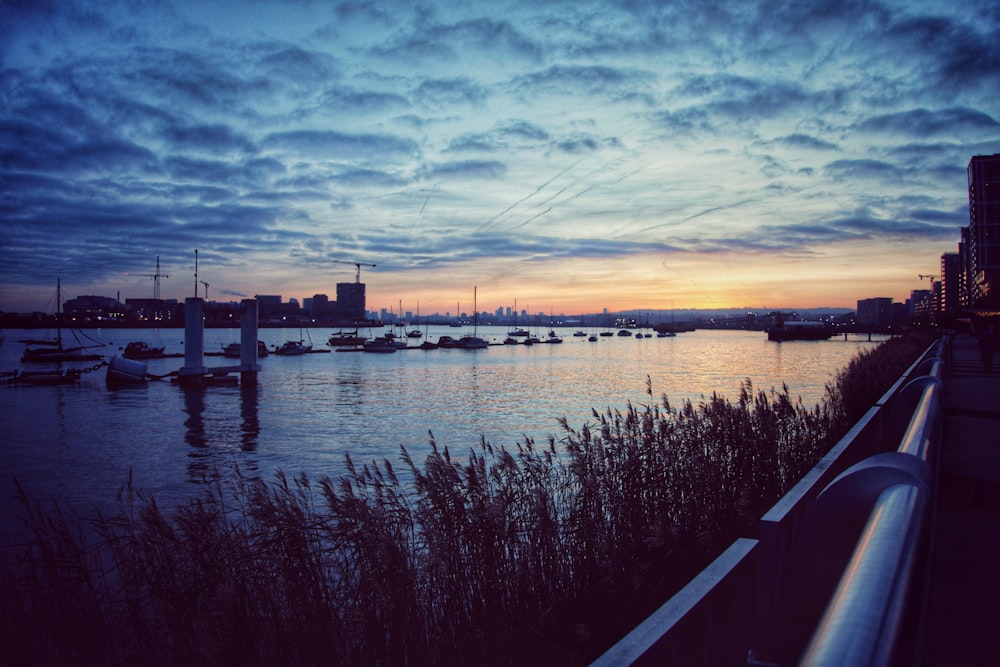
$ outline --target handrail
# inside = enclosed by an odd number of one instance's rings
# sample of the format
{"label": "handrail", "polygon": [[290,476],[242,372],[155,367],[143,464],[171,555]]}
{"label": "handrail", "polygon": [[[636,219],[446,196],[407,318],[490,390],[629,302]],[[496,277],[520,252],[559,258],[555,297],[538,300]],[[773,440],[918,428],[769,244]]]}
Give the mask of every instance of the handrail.
{"label": "handrail", "polygon": [[923,532],[927,493],[918,487],[901,484],[888,487],[880,495],[843,577],[800,664],[804,667],[888,666],[897,650],[905,615],[907,598],[914,574]]}
{"label": "handrail", "polygon": [[[923,537],[927,519],[928,491],[919,484],[895,484],[884,489],[873,506],[868,521],[834,594],[800,662],[802,667],[883,667],[890,665],[899,648],[907,603],[915,580],[916,562],[923,549]],[[904,390],[919,391],[908,425],[900,440],[897,452],[928,463],[939,432],[943,389],[941,378],[943,366],[939,358],[929,358],[924,365],[929,374],[913,379]]]}
{"label": "handrail", "polygon": [[940,422],[941,398],[943,390],[942,382],[934,377],[927,376],[913,381],[924,383],[921,394],[914,408],[912,417],[906,430],[901,439],[898,451],[916,456],[925,461],[929,461],[930,452]]}
{"label": "handrail", "polygon": [[[837,665],[887,666],[896,653],[909,649],[902,643],[908,621],[908,600],[916,593],[918,564],[926,545],[924,536],[932,486],[931,460],[935,455],[941,427],[943,383],[950,347],[943,337],[930,346],[823,459],[762,518],[758,540],[740,539],[747,553],[733,559],[735,545],[687,587],[597,659],[593,665],[683,664],[694,659],[707,666],[741,664],[733,656],[742,650],[749,665],[792,664],[797,660],[810,667]],[[819,556],[824,565],[818,570],[809,566]],[[748,616],[757,619],[748,638]],[[809,588],[805,598],[792,593]],[[749,573],[746,566],[752,562],[756,571]],[[836,545],[820,554],[814,550]]]}

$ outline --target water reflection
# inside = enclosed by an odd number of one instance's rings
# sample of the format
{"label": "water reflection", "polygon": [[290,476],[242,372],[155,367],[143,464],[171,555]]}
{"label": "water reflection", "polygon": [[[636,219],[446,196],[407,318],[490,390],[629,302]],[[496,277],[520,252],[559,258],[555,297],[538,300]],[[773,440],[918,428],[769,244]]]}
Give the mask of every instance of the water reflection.
{"label": "water reflection", "polygon": [[241,436],[241,449],[245,452],[255,452],[258,445],[258,439],[260,432],[259,407],[260,386],[256,384],[241,385],[240,390]]}
{"label": "water reflection", "polygon": [[200,387],[185,387],[181,389],[184,395],[184,410],[187,415],[185,422],[185,441],[194,447],[203,448],[207,446],[204,417],[206,388]]}
{"label": "water reflection", "polygon": [[241,385],[238,389],[230,387],[185,387],[180,389],[183,395],[183,410],[186,416],[184,423],[184,440],[191,448],[188,453],[188,480],[195,482],[204,482],[218,479],[223,472],[235,464],[246,470],[253,471],[257,469],[257,461],[240,456],[233,459],[233,453],[251,454],[257,451],[261,429],[259,410],[261,387],[253,385]]}

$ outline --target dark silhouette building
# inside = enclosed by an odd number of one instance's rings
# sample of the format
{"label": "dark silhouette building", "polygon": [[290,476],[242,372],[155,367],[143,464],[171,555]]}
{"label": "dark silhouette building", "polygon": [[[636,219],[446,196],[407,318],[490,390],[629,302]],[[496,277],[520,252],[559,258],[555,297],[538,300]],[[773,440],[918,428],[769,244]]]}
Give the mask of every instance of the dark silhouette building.
{"label": "dark silhouette building", "polygon": [[966,272],[970,280],[968,287],[970,305],[976,308],[1000,306],[1000,153],[988,156],[973,156],[967,168],[970,223],[963,237],[965,244],[964,258],[967,263]]}
{"label": "dark silhouette building", "polygon": [[331,303],[326,294],[315,294],[312,298],[306,300],[309,304],[308,310],[313,318],[319,320],[323,320],[331,318],[334,314],[336,303]]}
{"label": "dark silhouette building", "polygon": [[956,252],[948,252],[941,255],[941,294],[938,306],[940,311],[949,314],[959,313],[961,303],[959,286],[961,281],[960,262],[960,255]]}
{"label": "dark silhouette building", "polygon": [[336,300],[339,319],[349,321],[361,321],[365,320],[365,310],[366,306],[365,289],[365,283],[356,282],[354,283],[336,283],[336,290],[337,296]]}

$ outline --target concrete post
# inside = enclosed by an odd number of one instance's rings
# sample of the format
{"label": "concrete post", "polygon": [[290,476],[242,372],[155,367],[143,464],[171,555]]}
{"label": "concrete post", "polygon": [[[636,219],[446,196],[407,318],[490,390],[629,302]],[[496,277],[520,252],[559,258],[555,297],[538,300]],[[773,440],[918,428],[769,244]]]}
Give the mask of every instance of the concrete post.
{"label": "concrete post", "polygon": [[257,373],[259,369],[258,360],[258,304],[255,298],[242,300],[243,314],[241,325],[241,354],[240,358],[241,368],[241,384],[255,384],[257,380]]}
{"label": "concrete post", "polygon": [[203,299],[195,297],[188,297],[185,301],[185,357],[184,366],[179,372],[179,378],[181,382],[200,382],[201,378],[205,371],[203,363],[204,343]]}

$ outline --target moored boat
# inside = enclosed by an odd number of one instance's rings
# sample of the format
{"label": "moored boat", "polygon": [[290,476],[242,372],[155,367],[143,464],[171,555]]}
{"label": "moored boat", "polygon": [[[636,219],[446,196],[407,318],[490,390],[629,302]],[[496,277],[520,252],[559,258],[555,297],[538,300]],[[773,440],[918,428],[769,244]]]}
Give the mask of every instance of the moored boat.
{"label": "moored boat", "polygon": [[[223,351],[223,356],[227,358],[241,358],[241,345],[238,341],[224,346]],[[258,341],[258,358],[266,357],[269,353],[266,344],[262,341]]]}
{"label": "moored boat", "polygon": [[61,278],[57,282],[55,319],[57,335],[56,340],[41,340],[29,339],[21,341],[28,345],[21,358],[22,362],[65,362],[103,360],[103,354],[85,353],[85,349],[99,347],[103,344],[98,344],[87,346],[80,345],[72,347],[64,347],[62,334],[61,299]]}
{"label": "moored boat", "polygon": [[301,341],[288,341],[274,350],[274,355],[285,356],[294,356],[306,354],[312,347],[306,345]]}
{"label": "moored boat", "polygon": [[478,321],[477,298],[477,285],[474,289],[473,328],[473,333],[464,335],[459,339],[457,347],[464,349],[483,349],[488,347],[489,343],[484,339],[478,336]]}
{"label": "moored boat", "polygon": [[363,351],[369,353],[393,353],[398,349],[393,340],[386,336],[381,336],[370,340],[366,340],[363,344]]}
{"label": "moored boat", "polygon": [[165,346],[159,347],[153,347],[144,341],[134,341],[128,343],[124,349],[122,356],[128,359],[144,359],[159,358],[164,356]]}
{"label": "moored boat", "polygon": [[482,349],[488,347],[489,343],[484,339],[475,335],[465,335],[459,339],[457,347],[464,349]]}
{"label": "moored boat", "polygon": [[439,348],[454,348],[458,347],[458,341],[454,337],[447,335],[443,335],[439,337],[437,344]]}
{"label": "moored boat", "polygon": [[326,345],[333,347],[341,347],[362,345],[366,339],[362,336],[359,336],[357,329],[350,331],[338,331],[331,334]]}

